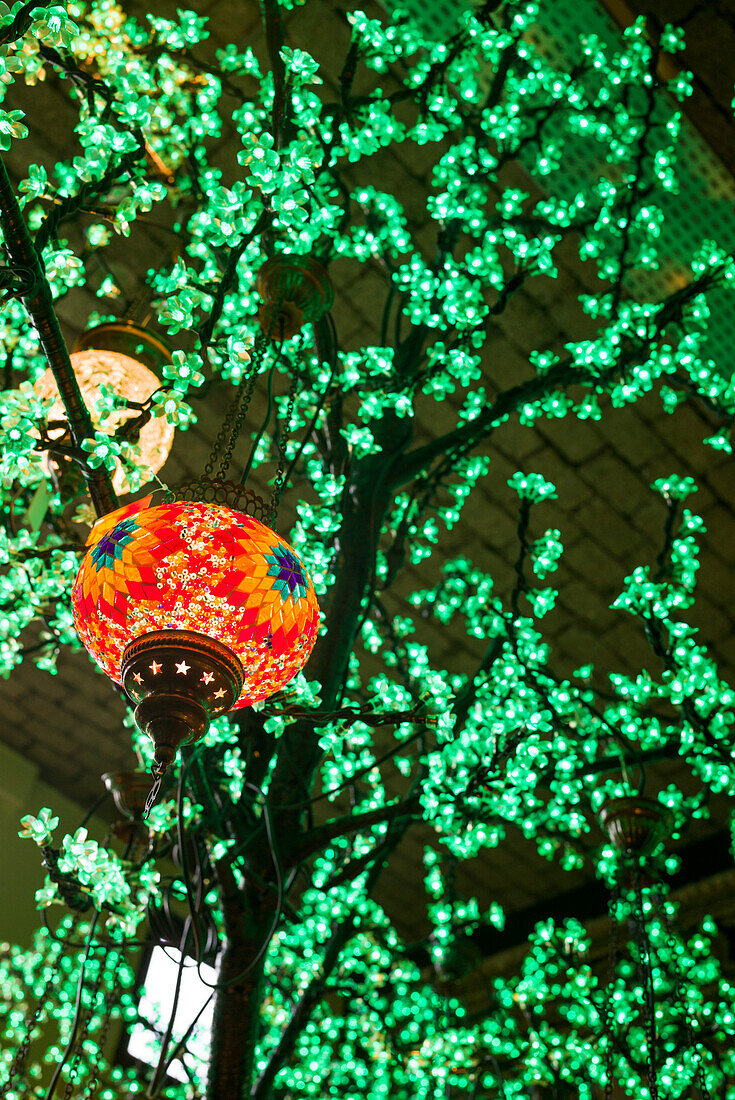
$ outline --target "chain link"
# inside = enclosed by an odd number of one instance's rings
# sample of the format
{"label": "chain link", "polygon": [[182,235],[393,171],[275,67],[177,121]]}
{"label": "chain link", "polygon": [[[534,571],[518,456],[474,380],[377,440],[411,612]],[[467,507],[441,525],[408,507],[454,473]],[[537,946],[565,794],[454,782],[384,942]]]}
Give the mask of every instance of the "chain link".
{"label": "chain link", "polygon": [[151,767],[151,773],[154,778],[151,788],[147,796],[142,816],[143,821],[147,820],[150,813],[158,798],[167,769],[167,765],[159,763],[154,761]]}
{"label": "chain link", "polygon": [[254,345],[248,371],[243,376],[240,382],[234,399],[221,426],[204,469],[204,477],[222,479],[229,467],[234,446],[243,425],[257,381],[260,358],[269,336],[259,332]]}
{"label": "chain link", "polygon": [[656,1066],[656,1031],[655,1004],[653,982],[653,966],[650,941],[646,929],[639,867],[635,864],[633,868],[633,881],[635,896],[635,904],[633,913],[640,964],[643,976],[646,1019],[645,1024],[647,1047],[647,1079],[649,1094],[652,1100],[658,1100],[658,1086]]}
{"label": "chain link", "polygon": [[695,1034],[684,988],[684,979],[680,968],[676,940],[663,893],[659,891],[658,898],[667,936],[667,945],[671,953],[676,992],[681,1009],[685,1032],[688,1045],[696,1064],[696,1071],[695,1075],[702,1100],[711,1100],[711,1094],[706,1083],[704,1060],[702,1056],[701,1045]]}
{"label": "chain link", "polygon": [[611,890],[608,907],[610,926],[608,938],[608,952],[607,983],[602,1010],[603,1027],[607,1038],[605,1057],[606,1079],[604,1091],[604,1100],[612,1100],[613,1090],[613,1054],[614,1024],[613,1001],[617,959],[617,908],[618,896],[617,889],[615,885]]}
{"label": "chain link", "polygon": [[25,1035],[16,1052],[10,1065],[7,1079],[0,1088],[0,1100],[5,1100],[13,1085],[14,1078],[23,1070],[28,1052],[34,1036],[34,1030],[38,1024],[49,994],[58,972],[56,965],[50,965],[48,975],[45,981],[43,990],[37,1001],[33,1012],[27,1019],[25,1026]]}
{"label": "chain link", "polygon": [[274,437],[274,441],[278,455],[277,467],[273,485],[273,491],[269,507],[268,518],[269,524],[273,525],[277,517],[279,503],[284,487],[284,474],[286,457],[285,446],[288,440],[295,400],[297,384],[297,379],[295,371],[291,378],[286,409],[283,421],[283,432],[278,421]]}
{"label": "chain link", "polygon": [[69,1067],[68,1077],[63,1095],[63,1100],[71,1100],[82,1057],[84,1052],[83,1047],[89,1032],[89,1026],[95,1014],[95,1006],[102,984],[105,972],[104,957],[100,957],[97,974],[89,994],[89,1003],[78,1035],[75,1044],[73,1057]]}
{"label": "chain link", "polygon": [[[249,369],[240,381],[236,394],[218,434],[204,470],[204,479],[223,480],[230,466],[234,448],[243,426],[259,375],[259,368],[263,352],[273,336],[274,330],[278,322],[283,304],[282,299],[277,302],[267,331],[260,331],[255,340]],[[283,326],[281,322],[281,341],[283,338]]]}
{"label": "chain link", "polygon": [[116,951],[116,957],[113,969],[110,973],[111,987],[107,995],[105,1013],[101,1020],[101,1023],[97,1038],[98,1055],[91,1069],[90,1077],[81,1096],[81,1100],[93,1100],[100,1085],[100,1075],[99,1056],[103,1051],[112,1017],[112,1009],[118,986],[118,977],[122,959],[123,946]]}
{"label": "chain link", "polygon": [[5,1100],[12,1086],[14,1079],[23,1069],[33,1036],[34,1029],[38,1023],[45,1001],[47,991],[50,985],[49,981],[32,1014],[28,1019],[25,1026],[25,1035],[16,1052],[10,1066],[7,1080],[0,1089],[0,1100]]}

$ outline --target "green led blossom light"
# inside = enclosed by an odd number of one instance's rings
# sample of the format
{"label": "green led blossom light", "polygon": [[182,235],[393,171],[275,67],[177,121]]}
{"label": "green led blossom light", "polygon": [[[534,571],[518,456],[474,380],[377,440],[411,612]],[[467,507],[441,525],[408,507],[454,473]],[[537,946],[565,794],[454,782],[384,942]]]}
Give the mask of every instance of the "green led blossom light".
{"label": "green led blossom light", "polygon": [[[36,843],[48,873],[36,896],[49,921],[29,949],[0,947],[0,1086],[8,1100],[44,1093],[61,1062],[59,1088],[105,1100],[140,1097],[437,1100],[600,1098],[608,1085],[627,1097],[735,1096],[735,991],[720,963],[713,918],[685,923],[667,881],[681,863],[668,844],[709,813],[712,797],[735,795],[735,695],[694,617],[704,520],[690,507],[696,480],[671,457],[650,475],[662,535],[622,567],[613,612],[649,645],[647,664],[612,668],[592,643],[583,667],[565,670],[548,636],[567,600],[565,471],[546,470],[538,427],[551,439],[561,419],[606,443],[599,424],[641,400],[675,418],[694,402],[713,458],[731,453],[735,386],[711,336],[729,315],[735,270],[731,241],[680,241],[669,202],[689,168],[679,160],[692,74],[663,77],[658,55],[683,49],[682,28],[636,22],[614,41],[592,31],[597,8],[579,5],[590,32],[564,43],[569,63],[551,59],[543,7],[526,0],[456,10],[450,35],[432,36],[398,8],[384,19],[353,10],[313,58],[298,0],[267,0],[264,36],[212,48],[207,18],[190,9],[130,13],[114,0],[74,0],[66,6],[15,4],[0,11],[0,143],[46,278],[45,299],[75,317],[83,299],[98,306],[77,328],[116,318],[128,293],[139,293],[175,349],[159,390],[136,412],[188,429],[213,393],[274,383],[274,415],[259,437],[246,421],[237,447],[252,440],[254,477],[287,488],[295,509],[290,539],[308,566],[325,613],[307,670],[270,701],[214,722],[141,832],[108,843],[46,808],[23,816],[20,833]],[[6,375],[0,398],[2,517],[0,528],[0,671],[7,676],[27,657],[49,673],[76,642],[68,602],[91,518],[80,472],[112,470],[119,459],[136,487],[151,479],[134,441],[110,426],[126,399],[103,386],[94,434],[65,435],[32,385],[48,364],[23,301],[30,293],[3,218],[7,266],[0,281],[0,328]],[[512,838],[561,868],[597,877],[608,891],[616,945],[607,973],[594,938],[576,919],[538,921],[519,963],[487,976],[482,953],[513,930],[513,911],[465,890],[467,863]],[[150,1021],[162,1069],[109,1061],[111,1026],[128,1033],[139,1019],[134,950],[150,933],[219,968],[210,1058],[181,1051],[190,1083],[165,1079],[167,1020]],[[338,293],[334,316],[303,325],[301,337],[263,345],[257,277],[264,263],[280,254],[312,258],[329,271]],[[645,792],[667,808],[672,828],[641,867],[633,867],[598,831],[599,812],[610,799],[636,795],[649,762],[670,767],[671,781]],[[526,347],[526,312],[549,297],[572,252],[581,258],[579,299],[565,289],[564,333],[507,357],[508,334]],[[32,165],[34,85],[45,80],[69,101],[63,161]],[[405,835],[422,845],[408,914],[395,891]],[[460,521],[481,526],[498,568],[466,546]],[[124,259],[129,240],[149,265],[133,289]],[[351,301],[370,315],[371,336],[345,331]],[[150,766],[150,747],[121,712],[141,768]],[[170,246],[149,247],[150,225],[170,228]],[[518,451],[494,446],[507,423]]]}

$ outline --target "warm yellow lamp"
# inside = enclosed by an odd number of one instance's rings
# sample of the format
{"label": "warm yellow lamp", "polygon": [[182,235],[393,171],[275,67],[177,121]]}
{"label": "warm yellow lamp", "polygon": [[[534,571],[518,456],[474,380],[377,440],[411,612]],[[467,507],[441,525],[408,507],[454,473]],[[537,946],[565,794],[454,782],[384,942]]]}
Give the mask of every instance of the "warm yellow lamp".
{"label": "warm yellow lamp", "polygon": [[[149,366],[159,367],[172,359],[170,351],[158,337],[132,322],[120,321],[99,325],[85,332],[70,357],[78,383],[95,425],[99,423],[96,412],[102,386],[106,384],[116,393],[132,402],[144,403],[162,384]],[[172,447],[174,428],[163,416],[148,420],[141,428],[137,442],[140,448],[142,462],[154,474],[162,467]],[[65,419],[65,412],[52,371],[47,369],[33,387],[40,396],[55,399],[48,413],[48,422]],[[115,429],[138,414],[136,410],[123,408],[112,413],[105,421],[105,427]],[[113,487],[117,495],[129,493],[131,489],[123,467],[118,463],[113,475]]]}

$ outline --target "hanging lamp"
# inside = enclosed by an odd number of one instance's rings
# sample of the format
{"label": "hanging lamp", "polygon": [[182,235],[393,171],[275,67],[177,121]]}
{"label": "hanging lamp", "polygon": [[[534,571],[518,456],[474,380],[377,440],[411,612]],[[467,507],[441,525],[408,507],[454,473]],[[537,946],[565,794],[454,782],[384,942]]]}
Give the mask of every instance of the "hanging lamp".
{"label": "hanging lamp", "polygon": [[249,372],[244,375],[201,478],[182,486],[167,502],[152,507],[148,498],[101,518],[93,527],[72,594],[73,617],[79,637],[96,663],[136,703],[135,722],[154,742],[154,772],[159,779],[148,799],[149,808],[180,745],[203,738],[212,719],[231,710],[262,701],[285,685],[303,668],[318,636],[319,610],[313,583],[299,555],[261,519],[274,520],[283,477],[280,466],[270,507],[246,487],[225,479],[253,390],[260,359],[282,314],[298,307],[304,319],[315,320],[331,302],[331,294],[322,293],[303,257],[279,259],[281,269],[291,267],[291,275],[281,298],[272,303],[269,326],[256,343]]}
{"label": "hanging lamp", "polygon": [[144,813],[151,784],[149,774],[142,769],[104,773],[101,778],[108,791],[112,794],[114,803],[121,818],[112,825],[113,834],[125,845],[127,857],[132,863],[142,859],[150,844],[150,834],[144,823]]}
{"label": "hanging lamp", "polygon": [[614,847],[619,851],[631,857],[644,857],[651,852],[661,837],[662,832],[669,819],[669,812],[663,804],[656,800],[645,798],[639,795],[614,797],[607,801],[600,810],[601,823]]}
{"label": "hanging lamp", "polygon": [[640,794],[609,798],[600,809],[600,821],[612,844],[622,857],[617,880],[612,889],[609,904],[610,927],[608,989],[603,1017],[606,1039],[606,1073],[608,1082],[606,1095],[611,1093],[614,1076],[613,1055],[614,1042],[612,989],[617,953],[617,909],[618,891],[621,887],[632,907],[630,913],[635,931],[640,965],[643,976],[643,1026],[646,1039],[646,1084],[650,1100],[659,1100],[659,1083],[655,1037],[656,1031],[656,985],[654,975],[653,949],[648,929],[643,889],[651,886],[647,857],[654,850],[671,818],[668,808],[656,799],[645,798]]}
{"label": "hanging lamp", "polygon": [[170,765],[179,744],[203,736],[211,718],[235,708],[262,701],[293,678],[304,665],[317,637],[318,609],[314,587],[300,558],[275,532],[250,516],[221,505],[202,502],[177,501],[126,513],[125,518],[106,517],[93,528],[88,552],[79,571],[71,601],[79,638],[104,672],[122,686],[136,705],[136,724],[155,741],[157,764]]}
{"label": "hanging lamp", "polygon": [[[121,320],[98,325],[83,333],[70,359],[85,402],[94,413],[104,384],[136,405],[143,405],[162,384],[154,372],[171,361],[171,353],[164,341],[148,330],[131,321]],[[148,417],[140,428],[137,440],[143,464],[154,474],[160,470],[169,454],[173,442],[174,428],[164,417]],[[34,388],[39,397],[54,399],[47,415],[49,422],[60,421],[65,417],[64,408],[53,373],[49,367],[36,381]],[[117,428],[139,415],[133,407],[114,411],[106,420],[106,427]],[[118,495],[129,493],[131,488],[123,466],[117,462],[113,476],[113,488]],[[92,416],[96,427],[100,423]]]}
{"label": "hanging lamp", "polygon": [[293,337],[306,323],[316,321],[331,309],[334,295],[333,288],[326,271],[316,260],[308,256],[278,254],[265,262],[258,271],[256,286],[263,301],[258,313],[261,330],[266,333],[273,333],[276,339],[287,339]]}

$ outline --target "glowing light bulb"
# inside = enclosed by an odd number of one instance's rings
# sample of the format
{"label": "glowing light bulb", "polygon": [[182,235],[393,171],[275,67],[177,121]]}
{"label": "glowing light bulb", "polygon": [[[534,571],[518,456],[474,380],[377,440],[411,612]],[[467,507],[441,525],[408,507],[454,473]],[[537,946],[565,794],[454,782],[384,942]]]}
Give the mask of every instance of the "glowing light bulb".
{"label": "glowing light bulb", "polygon": [[[70,359],[83,397],[90,411],[95,428],[101,425],[99,409],[103,386],[107,385],[119,396],[132,402],[143,403],[161,386],[159,379],[143,363],[121,352],[92,348],[71,353]],[[140,463],[153,474],[162,468],[173,443],[174,427],[163,417],[152,417],[141,428],[136,442],[140,449]],[[65,410],[52,372],[50,368],[41,375],[34,387],[37,393],[44,398],[53,397],[54,401],[48,413],[48,422],[65,420]],[[122,407],[104,417],[103,429],[111,433],[125,422],[138,415],[138,409]],[[123,466],[118,461],[113,476],[113,487],[118,495],[131,492],[132,488]]]}

